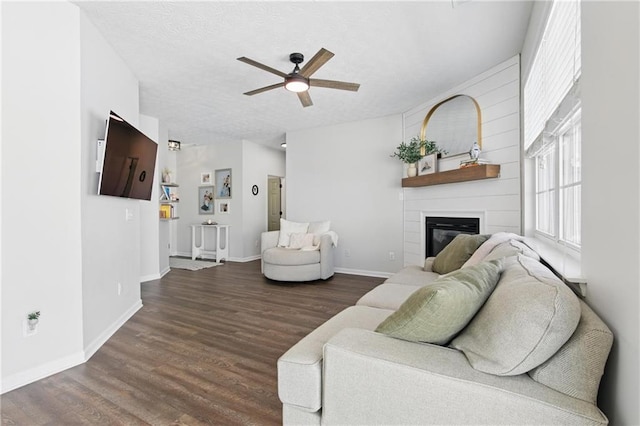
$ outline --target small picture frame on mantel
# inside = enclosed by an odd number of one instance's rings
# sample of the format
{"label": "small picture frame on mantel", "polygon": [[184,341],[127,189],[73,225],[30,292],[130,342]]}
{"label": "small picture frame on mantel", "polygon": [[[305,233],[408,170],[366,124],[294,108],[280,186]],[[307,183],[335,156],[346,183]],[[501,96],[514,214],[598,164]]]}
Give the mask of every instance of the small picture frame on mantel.
{"label": "small picture frame on mantel", "polygon": [[423,158],[418,161],[418,175],[425,175],[435,173],[438,171],[438,153],[434,153],[423,156]]}

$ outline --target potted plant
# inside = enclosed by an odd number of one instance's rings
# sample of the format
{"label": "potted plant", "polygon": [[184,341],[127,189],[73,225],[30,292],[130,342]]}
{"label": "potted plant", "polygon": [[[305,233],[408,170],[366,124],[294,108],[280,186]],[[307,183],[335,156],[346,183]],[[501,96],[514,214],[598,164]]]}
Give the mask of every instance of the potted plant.
{"label": "potted plant", "polygon": [[40,314],[40,311],[36,311],[29,313],[27,317],[28,321],[28,325],[30,330],[33,331],[38,323]]}
{"label": "potted plant", "polygon": [[398,145],[395,152],[390,156],[399,158],[404,163],[408,165],[407,172],[407,177],[412,177],[417,175],[416,162],[422,158],[421,149],[423,145],[422,141],[418,138],[414,137],[407,143],[403,141],[400,145]]}
{"label": "potted plant", "polygon": [[422,140],[418,137],[414,137],[407,143],[403,141],[396,149],[396,150],[390,157],[397,157],[406,164],[408,164],[407,175],[409,177],[417,176],[416,162],[420,160],[425,155],[436,153],[446,154],[447,152],[438,148],[438,147],[435,141]]}

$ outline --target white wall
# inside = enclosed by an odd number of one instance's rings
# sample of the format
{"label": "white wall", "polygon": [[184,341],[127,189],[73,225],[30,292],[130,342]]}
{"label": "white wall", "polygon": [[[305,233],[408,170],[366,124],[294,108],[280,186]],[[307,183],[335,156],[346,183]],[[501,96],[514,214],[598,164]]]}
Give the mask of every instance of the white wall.
{"label": "white wall", "polygon": [[[146,281],[160,278],[160,260],[158,250],[160,245],[159,218],[159,201],[161,169],[159,167],[159,158],[156,158],[156,162],[154,176],[154,182],[150,202],[140,202],[140,281]],[[138,129],[151,139],[159,143],[159,120],[153,117],[147,116],[140,114],[139,119],[139,125]],[[168,145],[165,143],[158,147],[158,152]]]}
{"label": "white wall", "polygon": [[[95,171],[96,139],[104,137],[105,125],[109,110],[113,110],[134,126],[139,124],[138,107],[138,81],[125,64],[85,16],[81,13],[80,26],[81,70],[81,95],[75,101],[81,100],[81,141],[82,258],[82,282],[84,345],[87,356],[91,356],[141,305],[140,294],[141,204],[151,202],[97,195],[98,175]],[[130,221],[126,219],[126,210],[132,214]],[[118,295],[118,283],[122,289]]]}
{"label": "white wall", "polygon": [[[191,231],[190,224],[198,224],[210,219],[221,224],[230,224],[230,261],[246,261],[259,258],[260,251],[255,242],[260,240],[260,233],[266,230],[266,192],[267,175],[272,174],[283,176],[285,171],[284,153],[249,141],[230,141],[185,147],[176,154],[180,188],[180,202],[178,208],[180,218],[177,222],[177,254],[190,257],[191,249]],[[221,214],[217,212],[218,199],[213,200],[217,211],[212,215],[199,215],[198,210],[198,190],[202,172],[210,172],[214,174],[216,169],[232,168],[232,199],[223,199],[230,202],[230,214]],[[205,239],[205,249],[215,250],[215,230],[204,230],[208,233]],[[256,183],[260,189],[258,196],[251,195],[251,188]]]}
{"label": "white wall", "polygon": [[[80,91],[80,76],[79,15],[77,7],[68,3],[2,3],[2,233],[2,309],[2,393],[83,361],[82,306],[81,176]],[[23,324],[28,313],[40,309],[41,315],[37,333],[29,337],[23,336]]]}
{"label": "white wall", "polygon": [[[340,236],[335,262],[337,271],[384,276],[397,271],[402,267],[402,211],[401,190],[402,164],[390,156],[402,139],[402,117],[398,115],[379,118],[287,133],[286,191],[287,207],[287,219],[295,221],[311,221],[330,220],[334,231]],[[389,251],[395,252],[395,261],[389,258]]]}
{"label": "white wall", "polygon": [[[162,221],[158,220],[158,267],[159,275],[162,276],[169,271],[169,257],[172,253],[172,250],[176,251],[176,228],[177,223],[174,221]],[[176,152],[168,150],[168,129],[161,123],[159,127],[159,140],[157,168],[159,180],[162,172],[165,167],[172,171],[172,180],[179,181],[177,174],[176,161]],[[155,186],[159,187],[159,184]]]}
{"label": "white wall", "polygon": [[[241,188],[243,187],[242,164],[242,141],[227,141],[213,143],[209,145],[199,145],[182,148],[176,155],[179,180],[179,195],[180,201],[178,208],[180,218],[177,222],[177,254],[185,256],[191,256],[191,224],[199,224],[209,219],[222,224],[230,225],[229,254],[231,260],[238,260],[243,258],[243,238],[242,203]],[[210,172],[213,178],[216,169],[228,169],[232,169],[232,198],[224,200],[230,202],[230,213],[226,214],[200,215],[199,210],[198,190],[202,172]],[[215,230],[209,229],[205,238],[205,250],[215,250]],[[216,208],[219,200],[215,198],[213,203]]]}
{"label": "white wall", "polygon": [[[256,259],[260,257],[260,234],[267,230],[267,198],[268,192],[267,183],[269,175],[284,177],[285,173],[285,152],[247,141],[243,141],[243,159],[242,164],[243,184],[242,188],[236,188],[236,194],[240,189],[243,200],[243,252],[242,256],[244,260]],[[254,196],[251,191],[252,185],[257,185],[259,189],[258,194]]]}
{"label": "white wall", "polygon": [[[501,166],[500,178],[494,179],[404,189],[404,264],[423,264],[425,255],[424,217],[432,213],[455,215],[471,212],[481,217],[481,233],[492,233],[503,231],[521,233],[520,160],[520,70],[519,57],[515,56],[482,74],[405,113],[404,117],[406,141],[419,134],[425,116],[435,104],[456,94],[463,94],[473,97],[480,105],[482,120],[482,150],[481,157]],[[441,171],[459,168],[460,159],[469,159],[467,154],[439,160],[439,167]]]}
{"label": "white wall", "polygon": [[600,404],[612,425],[640,425],[639,391],[640,377],[639,329],[640,295],[639,289],[640,277],[640,174],[638,165],[640,157],[639,104],[640,89],[639,42],[640,7],[638,2],[582,2],[582,153],[583,166],[582,213],[582,268],[588,282],[587,300],[611,328],[616,337],[600,392]]}

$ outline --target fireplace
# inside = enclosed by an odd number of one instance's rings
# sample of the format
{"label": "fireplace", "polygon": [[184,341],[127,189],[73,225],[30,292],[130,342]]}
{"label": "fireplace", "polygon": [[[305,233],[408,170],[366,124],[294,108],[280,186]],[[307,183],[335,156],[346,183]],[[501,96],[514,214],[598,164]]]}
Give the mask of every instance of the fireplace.
{"label": "fireplace", "polygon": [[468,234],[479,234],[480,230],[480,219],[476,217],[426,217],[425,221],[426,257],[430,257],[435,256],[455,238],[455,236],[461,233]]}

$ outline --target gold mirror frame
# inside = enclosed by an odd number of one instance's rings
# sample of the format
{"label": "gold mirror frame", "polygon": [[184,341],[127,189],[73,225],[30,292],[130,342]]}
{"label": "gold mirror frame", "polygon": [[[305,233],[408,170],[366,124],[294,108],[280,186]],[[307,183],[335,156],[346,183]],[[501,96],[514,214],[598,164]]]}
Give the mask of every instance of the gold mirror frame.
{"label": "gold mirror frame", "polygon": [[[471,100],[475,106],[477,114],[477,141],[478,145],[482,150],[482,139],[481,124],[482,120],[480,107],[477,101],[472,97],[468,95],[463,94],[459,94],[450,97],[441,101],[432,107],[424,118],[420,132],[420,139],[425,141],[426,134],[426,130],[429,120],[434,113],[440,106],[453,99],[461,97],[465,97]],[[425,156],[425,149],[423,146],[421,149],[421,154]],[[452,156],[456,155],[461,153],[453,153]],[[446,147],[439,147],[442,149],[446,149]]]}

